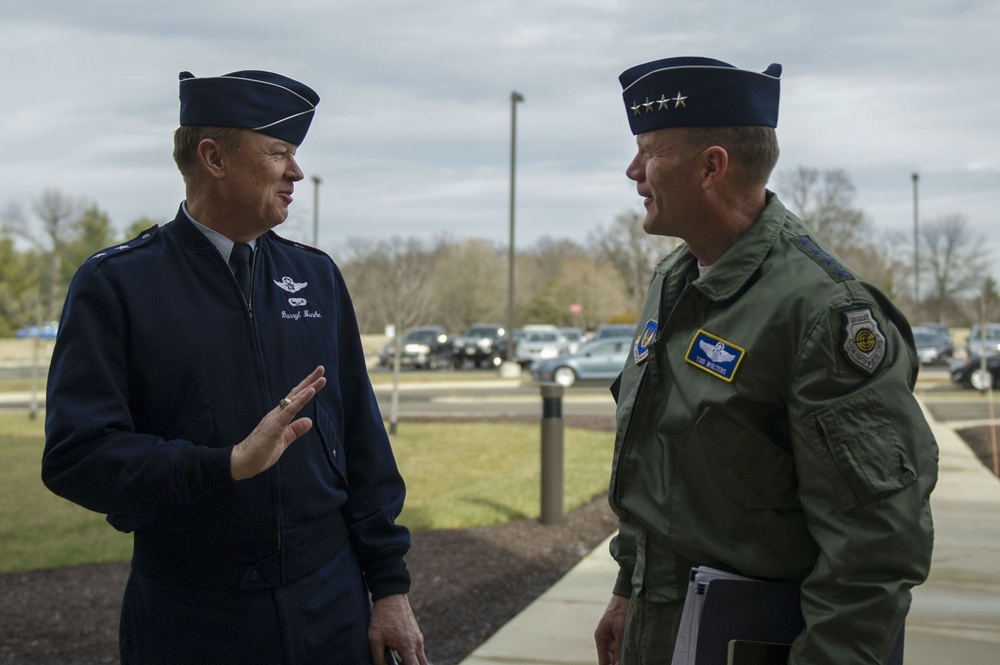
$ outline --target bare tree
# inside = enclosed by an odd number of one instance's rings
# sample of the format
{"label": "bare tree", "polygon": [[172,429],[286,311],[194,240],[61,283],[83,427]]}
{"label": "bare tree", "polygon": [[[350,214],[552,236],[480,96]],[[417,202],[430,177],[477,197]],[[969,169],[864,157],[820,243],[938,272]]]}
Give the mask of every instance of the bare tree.
{"label": "bare tree", "polygon": [[507,279],[506,252],[484,239],[470,239],[444,247],[438,258],[435,293],[439,322],[449,330],[457,333],[465,330],[469,325],[479,322],[504,322],[507,315]]}
{"label": "bare tree", "polygon": [[432,311],[434,302],[434,284],[440,247],[428,247],[426,243],[414,238],[396,238],[375,242],[356,239],[348,240],[349,259],[343,266],[343,272],[349,284],[362,330],[373,330],[377,325],[394,324],[399,332],[416,324],[428,322],[428,313]]}
{"label": "bare tree", "polygon": [[982,288],[989,273],[989,256],[983,238],[972,235],[965,217],[960,214],[952,214],[923,225],[920,230],[923,249],[922,265],[932,280],[931,293],[927,299],[927,304],[931,309],[936,320],[945,321],[948,314],[956,309],[958,300]]}
{"label": "bare tree", "polygon": [[658,261],[678,245],[677,239],[647,235],[642,227],[642,216],[633,209],[617,216],[609,227],[600,227],[589,236],[589,243],[598,257],[615,267],[622,277],[628,297],[629,309],[633,316],[637,316],[641,309],[652,274]]}
{"label": "bare tree", "polygon": [[[535,298],[525,304],[522,310],[522,317],[525,322],[540,322],[591,329],[620,315],[622,302],[627,300],[624,282],[619,273],[613,266],[592,256],[582,256],[577,258],[566,258],[557,265],[558,273],[543,284]],[[573,314],[569,308],[574,304],[580,305],[580,314]]]}
{"label": "bare tree", "polygon": [[71,222],[76,218],[83,206],[80,200],[72,198],[54,189],[47,189],[41,194],[32,207],[39,224],[34,226],[18,205],[9,205],[3,217],[3,227],[10,234],[21,238],[29,243],[36,249],[49,268],[42,272],[42,278],[46,319],[56,320],[62,305],[60,295],[66,283],[61,274],[61,265],[66,244],[71,233]]}
{"label": "bare tree", "polygon": [[853,207],[855,189],[844,170],[836,169],[821,172],[816,169],[801,167],[793,171],[782,172],[777,179],[776,189],[789,206],[816,234],[823,242],[843,258],[859,249],[870,245],[871,226],[861,210]]}
{"label": "bare tree", "polygon": [[912,292],[912,285],[906,281],[907,262],[899,257],[900,248],[905,246],[906,240],[898,234],[878,234],[862,211],[854,206],[855,189],[845,171],[838,169],[824,171],[800,166],[797,170],[780,173],[775,188],[789,208],[830,248],[850,267],[897,302]]}

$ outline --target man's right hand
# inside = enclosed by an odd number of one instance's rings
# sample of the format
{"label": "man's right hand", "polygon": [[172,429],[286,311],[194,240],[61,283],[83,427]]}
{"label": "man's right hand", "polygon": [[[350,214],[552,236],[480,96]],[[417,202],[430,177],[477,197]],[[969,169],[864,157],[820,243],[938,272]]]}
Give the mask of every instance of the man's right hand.
{"label": "man's right hand", "polygon": [[595,630],[595,639],[597,648],[599,665],[618,665],[622,655],[622,640],[630,598],[623,596],[613,595]]}
{"label": "man's right hand", "polygon": [[255,476],[273,466],[292,442],[310,430],[313,424],[311,420],[305,417],[295,420],[298,413],[326,383],[323,366],[319,366],[289,393],[284,408],[279,404],[266,415],[248,437],[234,447],[231,454],[231,474],[234,480],[244,480]]}

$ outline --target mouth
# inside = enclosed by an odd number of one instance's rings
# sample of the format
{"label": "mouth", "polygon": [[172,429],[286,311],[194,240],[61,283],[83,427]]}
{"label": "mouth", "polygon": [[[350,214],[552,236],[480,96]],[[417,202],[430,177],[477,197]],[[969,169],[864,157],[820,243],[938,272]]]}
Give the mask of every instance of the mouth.
{"label": "mouth", "polygon": [[278,192],[278,197],[287,205],[292,203],[293,199],[291,192]]}

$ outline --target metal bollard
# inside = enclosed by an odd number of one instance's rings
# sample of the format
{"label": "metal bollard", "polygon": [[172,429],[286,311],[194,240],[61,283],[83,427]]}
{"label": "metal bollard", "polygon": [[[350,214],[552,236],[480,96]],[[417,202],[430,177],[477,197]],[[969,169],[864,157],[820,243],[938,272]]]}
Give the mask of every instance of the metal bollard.
{"label": "metal bollard", "polygon": [[541,511],[540,520],[542,524],[550,525],[561,523],[564,519],[564,423],[562,409],[563,386],[555,383],[545,383],[541,385],[542,407],[541,432]]}

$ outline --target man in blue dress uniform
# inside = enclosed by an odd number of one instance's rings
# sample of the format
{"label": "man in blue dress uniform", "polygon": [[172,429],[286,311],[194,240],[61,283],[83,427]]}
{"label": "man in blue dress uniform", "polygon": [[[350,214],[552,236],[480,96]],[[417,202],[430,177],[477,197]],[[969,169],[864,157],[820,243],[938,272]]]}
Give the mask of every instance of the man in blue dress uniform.
{"label": "man in blue dress uniform", "polygon": [[355,316],[340,270],[325,253],[281,238],[271,230],[286,219],[295,184],[304,177],[294,158],[315,113],[319,95],[301,83],[268,71],[241,71],[213,78],[180,74],[180,128],[176,131],[174,156],[185,182],[186,196],[174,221],[91,258],[80,268],[69,289],[49,374],[43,480],[53,492],[103,514],[116,529],[134,534],[132,569],[122,606],[120,645],[122,663],[345,663],[382,663],[391,648],[409,665],[426,664],[422,638],[408,604],[409,576],[403,559],[411,543],[406,528],[395,524],[405,493],[368,377]]}

